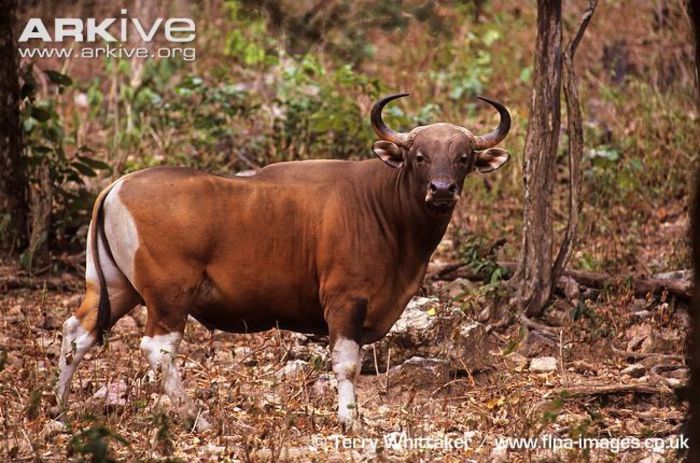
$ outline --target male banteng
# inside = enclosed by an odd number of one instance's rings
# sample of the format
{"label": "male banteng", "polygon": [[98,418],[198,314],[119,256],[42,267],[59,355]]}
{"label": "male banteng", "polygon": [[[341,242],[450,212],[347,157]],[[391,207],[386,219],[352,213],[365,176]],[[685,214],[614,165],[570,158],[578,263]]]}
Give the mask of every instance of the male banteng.
{"label": "male banteng", "polygon": [[333,370],[338,382],[338,418],[343,425],[351,425],[355,409],[355,383],[360,370],[360,346],[382,338],[402,313],[410,298],[418,291],[430,257],[445,232],[468,173],[494,171],[510,158],[506,151],[493,147],[502,141],[510,129],[510,116],[504,105],[482,98],[500,112],[499,127],[481,137],[462,127],[445,123],[418,127],[407,133],[396,133],[385,125],[380,114],[385,104],[405,93],[382,98],[371,110],[371,123],[379,139],[372,148],[379,160],[349,161],[306,161],[272,164],[250,177],[224,178],[185,168],[151,168],[122,177],[100,194],[93,210],[87,246],[86,298],[64,325],[57,394],[60,403],[65,403],[74,370],[89,348],[101,340],[104,331],[139,304],[146,304],[148,317],[141,346],[151,367],[162,372],[165,390],[184,419],[192,419],[196,412],[180,381],[175,361],[188,314],[209,328],[241,333],[257,332],[277,327],[294,331],[329,335]]}

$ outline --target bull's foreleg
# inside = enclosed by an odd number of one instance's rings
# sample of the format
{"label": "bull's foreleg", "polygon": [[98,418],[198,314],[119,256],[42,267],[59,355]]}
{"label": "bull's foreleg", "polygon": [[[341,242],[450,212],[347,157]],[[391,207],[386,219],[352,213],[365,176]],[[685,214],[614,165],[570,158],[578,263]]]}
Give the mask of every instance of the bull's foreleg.
{"label": "bull's foreleg", "polygon": [[211,428],[209,424],[203,416],[198,416],[195,406],[188,396],[181,382],[176,362],[176,358],[182,338],[182,334],[184,330],[184,321],[181,328],[165,333],[156,334],[159,330],[155,330],[155,324],[149,319],[146,330],[147,335],[143,337],[140,346],[146,357],[151,368],[158,374],[162,375],[163,386],[165,392],[189,429],[196,422],[196,430],[201,431]]}
{"label": "bull's foreleg", "polygon": [[346,430],[352,427],[354,419],[358,413],[355,386],[360,373],[361,365],[361,347],[362,331],[368,303],[366,299],[356,299],[348,303],[336,305],[333,309],[327,311],[327,322],[329,327],[332,367],[337,381],[338,399],[338,418],[341,425]]}

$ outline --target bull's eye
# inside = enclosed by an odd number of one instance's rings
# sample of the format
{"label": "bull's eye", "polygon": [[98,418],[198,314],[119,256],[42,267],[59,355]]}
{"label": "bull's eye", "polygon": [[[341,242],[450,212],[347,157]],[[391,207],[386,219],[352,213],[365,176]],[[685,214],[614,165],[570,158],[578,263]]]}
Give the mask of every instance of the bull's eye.
{"label": "bull's eye", "polygon": [[464,154],[460,156],[459,161],[461,164],[466,165],[467,165],[469,161],[469,156],[466,154]]}
{"label": "bull's eye", "polygon": [[425,160],[425,158],[423,154],[419,152],[419,153],[416,154],[416,162],[419,163],[423,163]]}

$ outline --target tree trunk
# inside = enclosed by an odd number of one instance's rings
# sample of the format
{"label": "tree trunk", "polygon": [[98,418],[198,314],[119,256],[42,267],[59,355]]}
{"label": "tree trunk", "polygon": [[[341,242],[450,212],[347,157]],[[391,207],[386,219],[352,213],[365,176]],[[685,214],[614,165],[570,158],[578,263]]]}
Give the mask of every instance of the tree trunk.
{"label": "tree trunk", "polygon": [[[690,449],[688,455],[688,461],[692,463],[700,462],[700,170],[697,170],[694,203],[691,210],[692,214],[691,228],[693,248],[694,274],[694,302],[691,312],[691,324],[687,339],[687,349],[690,367],[690,378],[687,396],[690,402],[688,426]],[[687,4],[690,16],[693,22],[695,37],[695,65],[697,94],[696,95],[698,108],[700,111],[700,5],[696,2],[688,2]]]}
{"label": "tree trunk", "polygon": [[517,294],[521,310],[528,316],[538,316],[552,296],[552,271],[553,237],[552,196],[555,177],[556,156],[559,138],[562,55],[561,0],[538,0],[538,11],[534,74],[529,123],[524,150],[525,166],[524,170],[525,192],[521,259],[517,274]]}
{"label": "tree trunk", "polygon": [[567,46],[563,56],[562,64],[563,78],[563,89],[567,111],[568,152],[569,162],[569,215],[567,225],[552,272],[552,285],[555,287],[568,263],[574,247],[577,235],[579,208],[579,199],[581,191],[581,181],[582,177],[581,168],[584,146],[583,127],[581,109],[577,88],[577,79],[575,74],[574,61],[575,52],[586,30],[596,8],[598,0],[589,0],[589,7],[584,13],[577,31]]}
{"label": "tree trunk", "polygon": [[24,249],[27,243],[27,199],[25,165],[22,153],[19,101],[18,54],[14,28],[16,4],[16,0],[0,0],[0,69],[0,247],[9,250]]}

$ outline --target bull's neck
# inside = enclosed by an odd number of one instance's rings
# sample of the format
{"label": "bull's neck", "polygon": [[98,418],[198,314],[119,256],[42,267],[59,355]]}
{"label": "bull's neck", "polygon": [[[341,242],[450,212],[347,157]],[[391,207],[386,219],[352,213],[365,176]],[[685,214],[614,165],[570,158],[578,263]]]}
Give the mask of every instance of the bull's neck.
{"label": "bull's neck", "polygon": [[418,259],[425,260],[432,254],[444,235],[452,214],[436,215],[427,210],[418,191],[421,187],[415,183],[407,168],[393,169],[380,162],[372,162],[368,180],[373,184],[364,190],[369,197],[367,203],[378,221],[383,232],[399,242],[408,245]]}

